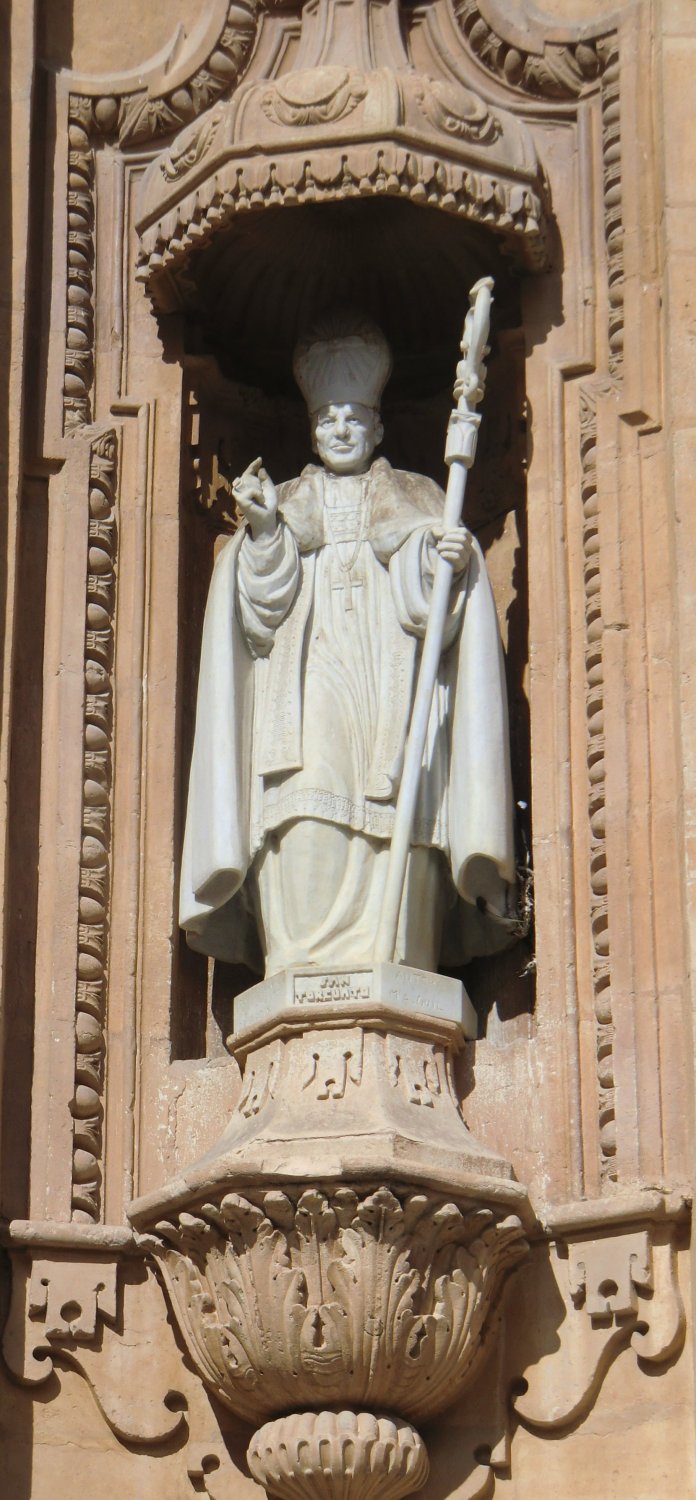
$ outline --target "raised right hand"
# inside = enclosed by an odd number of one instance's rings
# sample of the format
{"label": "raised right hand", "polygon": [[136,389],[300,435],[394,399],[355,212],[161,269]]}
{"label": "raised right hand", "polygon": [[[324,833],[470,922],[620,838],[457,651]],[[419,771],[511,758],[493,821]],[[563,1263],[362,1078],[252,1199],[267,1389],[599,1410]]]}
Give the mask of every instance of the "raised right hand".
{"label": "raised right hand", "polygon": [[240,477],[233,481],[232,491],[242,517],[249,527],[254,540],[261,536],[274,534],[277,524],[277,495],[275,487],[263,465],[263,460],[259,457],[251,463]]}

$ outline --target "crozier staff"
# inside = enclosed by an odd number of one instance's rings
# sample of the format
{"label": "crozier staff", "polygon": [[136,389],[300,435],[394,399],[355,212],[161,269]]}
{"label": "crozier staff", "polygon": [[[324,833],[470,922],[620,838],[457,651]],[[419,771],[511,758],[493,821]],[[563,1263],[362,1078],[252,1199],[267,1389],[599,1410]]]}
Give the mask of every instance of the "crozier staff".
{"label": "crozier staff", "polygon": [[206,612],[181,885],[181,921],[192,947],[272,973],[301,964],[370,963],[384,887],[415,678],[438,556],[449,562],[452,576],[439,667],[428,720],[396,934],[395,961],[435,970],[443,951],[452,963],[507,942],[506,899],[514,868],[505,686],[495,607],[480,549],[464,526],[443,526],[443,493],[430,479],[393,469],[374,453],[383,436],[378,404],[392,364],[382,333],[365,319],[329,319],[296,349],[294,370],[309,411],[317,464],[277,490],[258,458],[233,486],[245,524],[222,550],[216,563]]}

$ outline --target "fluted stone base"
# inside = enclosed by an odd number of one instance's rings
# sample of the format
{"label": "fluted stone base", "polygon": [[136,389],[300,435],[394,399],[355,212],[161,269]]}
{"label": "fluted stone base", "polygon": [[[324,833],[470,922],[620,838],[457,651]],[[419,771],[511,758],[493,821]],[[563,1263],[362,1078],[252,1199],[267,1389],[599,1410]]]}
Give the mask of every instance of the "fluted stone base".
{"label": "fluted stone base", "polygon": [[266,1423],[253,1437],[247,1456],[252,1476],[279,1500],[374,1500],[398,1500],[420,1489],[428,1477],[429,1466],[425,1447],[417,1431],[406,1421],[348,1410],[298,1413]]}

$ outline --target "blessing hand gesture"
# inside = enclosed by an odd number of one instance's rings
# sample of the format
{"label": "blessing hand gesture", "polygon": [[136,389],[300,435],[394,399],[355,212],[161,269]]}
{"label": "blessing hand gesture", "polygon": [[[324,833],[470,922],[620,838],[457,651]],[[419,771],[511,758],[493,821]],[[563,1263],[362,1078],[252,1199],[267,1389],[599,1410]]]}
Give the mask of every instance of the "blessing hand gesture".
{"label": "blessing hand gesture", "polygon": [[272,535],[277,525],[277,493],[274,485],[263,465],[263,460],[259,457],[250,464],[241,476],[233,481],[232,492],[242,517],[249,526],[253,540],[265,535]]}

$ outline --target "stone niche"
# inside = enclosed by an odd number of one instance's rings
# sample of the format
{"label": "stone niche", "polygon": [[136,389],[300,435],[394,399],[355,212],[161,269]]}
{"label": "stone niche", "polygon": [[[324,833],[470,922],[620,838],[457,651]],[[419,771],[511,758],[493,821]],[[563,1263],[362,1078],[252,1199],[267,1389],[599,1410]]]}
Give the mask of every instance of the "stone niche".
{"label": "stone niche", "polygon": [[[223,478],[240,472],[258,451],[279,481],[299,473],[312,458],[306,413],[291,373],[291,354],[299,332],[330,305],[362,306],[383,328],[394,351],[394,370],[383,401],[385,437],[381,450],[395,467],[427,474],[445,484],[444,439],[450,407],[452,381],[470,288],[487,269],[495,275],[495,311],[480,450],[467,493],[467,520],[483,543],[496,584],[502,627],[506,638],[517,800],[520,805],[519,861],[524,865],[530,837],[529,728],[523,682],[528,648],[525,521],[526,443],[524,357],[519,268],[505,259],[491,230],[396,194],[344,195],[328,200],[235,215],[229,227],[192,257],[187,269],[187,301],[176,336],[185,378],[190,444],[183,482],[190,485],[183,510],[181,663],[183,675],[180,793],[185,800],[200,646],[200,629],[216,538],[228,530],[234,505]],[[174,984],[172,1045],[174,1056],[204,1055],[211,987],[214,1024],[230,1029],[232,995],[250,979],[218,963],[210,968],[181,945]],[[500,968],[505,977],[505,1005],[518,1014],[533,1009],[533,976],[521,977],[532,952],[529,944],[514,959],[481,966],[468,982],[479,994],[484,1025]]]}
{"label": "stone niche", "polygon": [[[2,1232],[12,1276],[4,1343],[8,1409],[17,1414],[17,1494],[40,1500],[83,1475],[61,1448],[80,1444],[85,1476],[134,1496],[287,1497],[423,1494],[429,1500],[488,1500],[495,1490],[528,1500],[540,1483],[574,1498],[666,1495],[672,1452],[687,1447],[688,1082],[679,853],[659,811],[680,797],[670,740],[673,682],[660,677],[664,714],[645,713],[645,661],[670,661],[664,594],[672,544],[658,435],[665,420],[657,262],[646,227],[659,219],[648,81],[652,18],[639,0],[576,25],[493,0],[199,0],[175,9],[176,32],[157,55],[117,74],[83,41],[79,67],[35,65],[42,150],[31,154],[33,202],[43,201],[51,254],[29,256],[38,312],[23,379],[37,393],[25,422],[26,499],[20,532],[13,662],[18,717],[13,732],[7,938],[17,996],[5,1026]],[[203,613],[216,547],[234,524],[228,480],[260,452],[277,481],[295,475],[310,457],[306,415],[290,370],[295,337],[328,304],[357,302],[386,332],[395,360],[383,403],[386,457],[444,483],[444,439],[469,287],[484,274],[495,278],[487,385],[465,516],[485,551],[505,645],[524,935],[510,951],[462,973],[478,1019],[467,1037],[443,1016],[392,1038],[373,996],[350,1018],[361,1056],[343,1048],[343,1095],[334,1082],[335,1018],[315,1012],[338,1116],[353,1130],[367,1094],[387,1143],[365,1181],[341,1181],[318,1153],[314,1180],[268,1181],[254,1118],[277,1052],[302,1052],[302,1020],[285,1019],[272,1038],[234,1034],[234,999],[258,976],[192,954],[176,927],[176,901]],[[283,1140],[301,1155],[303,1108],[319,1118],[316,1099],[297,1107]],[[431,1113],[451,1165],[427,1167]],[[429,1366],[427,1393],[410,1384],[414,1348]],[[394,1104],[397,1053],[412,1098]],[[42,635],[41,689],[25,684]],[[652,524],[646,553],[641,506],[649,484]],[[22,1433],[34,1420],[33,1464],[25,1464]],[[611,1434],[612,1476],[594,1451]],[[406,1279],[411,1301],[400,1321],[393,1309]],[[384,1363],[384,1328],[394,1333],[395,1364]],[[172,19],[153,6],[153,36]],[[270,1112],[291,1114],[286,1090]]]}

